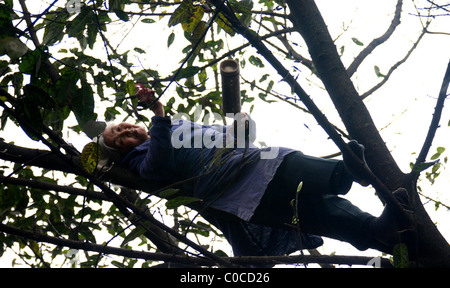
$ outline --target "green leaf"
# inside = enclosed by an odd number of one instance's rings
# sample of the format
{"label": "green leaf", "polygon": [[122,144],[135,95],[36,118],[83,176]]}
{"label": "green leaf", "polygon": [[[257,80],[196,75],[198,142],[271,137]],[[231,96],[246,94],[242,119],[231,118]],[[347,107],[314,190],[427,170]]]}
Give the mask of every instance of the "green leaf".
{"label": "green leaf", "polygon": [[[251,13],[251,9],[253,8],[253,1],[249,0],[243,0],[239,1],[233,0],[229,3],[233,5],[232,6],[235,12],[239,13],[243,13],[246,14]],[[260,2],[261,4],[261,1]]]}
{"label": "green leaf", "polygon": [[118,18],[125,22],[129,21],[129,17],[124,11],[125,5],[124,3],[128,1],[118,0],[109,0],[109,11],[111,11],[115,13]]}
{"label": "green leaf", "polygon": [[383,78],[387,76],[385,75],[380,72],[380,68],[379,67],[375,65],[374,68],[375,73],[378,77]]}
{"label": "green leaf", "polygon": [[127,13],[126,14],[123,10],[117,9],[115,10],[114,11],[114,12],[119,19],[125,22],[128,22],[129,21],[129,17]]}
{"label": "green leaf", "polygon": [[129,95],[133,95],[137,93],[136,92],[135,81],[133,80],[129,80],[127,81],[126,82],[126,90]]}
{"label": "green leaf", "polygon": [[82,79],[82,85],[81,89],[77,89],[72,100],[71,107],[80,126],[83,127],[87,121],[96,119],[96,115],[94,112],[95,105],[94,100],[94,95],[93,91],[91,87],[86,80]]}
{"label": "green leaf", "polygon": [[233,36],[235,35],[235,32],[231,24],[222,13],[219,13],[219,14],[215,21],[220,28],[230,35]]}
{"label": "green leaf", "polygon": [[270,75],[268,74],[264,74],[259,81],[260,83],[266,81]]}
{"label": "green leaf", "polygon": [[228,257],[228,255],[222,250],[217,250],[212,253],[220,257]]}
{"label": "green leaf", "polygon": [[170,27],[175,26],[175,25],[187,22],[190,17],[188,1],[183,1],[175,10],[169,20],[168,25]]}
{"label": "green leaf", "polygon": [[260,58],[257,57],[253,55],[249,57],[249,60],[251,64],[257,67],[262,68],[264,67],[264,65]]}
{"label": "green leaf", "polygon": [[364,43],[363,43],[356,38],[352,38],[352,40],[356,45],[360,46],[364,46]]}
{"label": "green leaf", "polygon": [[92,9],[87,6],[83,6],[80,13],[78,14],[68,26],[67,33],[69,37],[77,37],[80,35],[82,35],[85,28],[88,22],[92,22],[94,15]]}
{"label": "green leaf", "polygon": [[437,151],[431,158],[431,160],[435,160],[441,157],[442,153],[446,152],[445,151],[445,147],[439,147],[438,146]]}
{"label": "green leaf", "polygon": [[7,7],[12,8],[13,8],[13,2],[15,1],[11,0],[6,0],[4,1],[7,6]]}
{"label": "green leaf", "polygon": [[174,41],[175,37],[175,33],[173,32],[169,35],[167,43],[167,47],[170,47]]}
{"label": "green leaf", "polygon": [[43,90],[35,86],[31,85],[26,85],[24,88],[24,95],[18,98],[15,106],[15,110],[26,123],[23,125],[21,125],[22,129],[33,139],[38,141],[38,135],[35,135],[35,133],[42,134],[43,123],[43,119],[40,107],[49,109],[54,108],[54,102],[47,93]]}
{"label": "green leaf", "polygon": [[184,30],[185,31],[189,33],[193,33],[196,28],[202,20],[205,11],[203,7],[201,6],[194,6],[190,9],[189,13],[189,17],[188,20],[181,24]]}
{"label": "green leaf", "polygon": [[397,268],[408,268],[409,266],[409,255],[408,250],[406,245],[402,243],[394,245],[393,253],[394,267]]}
{"label": "green leaf", "polygon": [[146,19],[142,19],[141,22],[149,24],[157,22],[155,20],[148,18],[144,18]]}
{"label": "green leaf", "polygon": [[431,162],[425,162],[417,164],[415,168],[414,166],[413,172],[417,172],[418,173],[423,171],[436,164],[436,163],[440,161],[438,160]]}
{"label": "green leaf", "polygon": [[64,30],[66,27],[65,23],[70,16],[67,9],[62,8],[57,10],[58,13],[50,14],[45,17],[47,25],[45,27],[44,33],[43,40],[42,44],[51,46],[62,40],[64,36]]}
{"label": "green leaf", "polygon": [[141,49],[142,48],[135,47],[134,50],[135,51],[140,54],[145,54],[146,53],[145,50]]}
{"label": "green leaf", "polygon": [[233,25],[231,25],[230,21],[228,21],[222,13],[219,13],[219,17],[216,18],[216,21],[217,25],[230,35],[233,36],[237,33],[235,31],[234,33]]}
{"label": "green leaf", "polygon": [[180,196],[178,197],[177,197],[167,201],[166,203],[166,207],[169,209],[173,209],[177,208],[182,205],[186,205],[191,203],[201,201],[201,199],[193,197],[187,196]]}
{"label": "green leaf", "polygon": [[99,33],[99,29],[97,25],[88,25],[87,30],[87,36],[86,40],[88,44],[90,49],[93,49],[96,42],[98,33]]}
{"label": "green leaf", "polygon": [[36,68],[40,66],[41,57],[42,53],[40,49],[37,49],[33,51],[30,51],[23,56],[19,65],[19,71],[25,74],[29,74],[30,75],[35,73],[37,69]]}
{"label": "green leaf", "polygon": [[296,202],[295,199],[292,199],[290,202],[290,206],[293,207],[295,207]]}
{"label": "green leaf", "polygon": [[143,235],[146,231],[146,229],[144,227],[138,226],[136,228],[131,231],[128,235],[126,235],[123,241],[120,246],[121,247],[123,248],[125,245],[137,238]]}
{"label": "green leaf", "polygon": [[200,68],[196,66],[190,66],[192,67],[187,67],[181,70],[176,79],[177,81],[184,78],[188,78],[193,76],[197,74]]}
{"label": "green leaf", "polygon": [[168,198],[173,196],[179,192],[180,190],[181,189],[169,188],[159,193],[159,196],[163,198]]}
{"label": "green leaf", "polygon": [[113,265],[119,268],[127,268],[127,267],[126,265],[115,260],[114,260],[110,263]]}
{"label": "green leaf", "polygon": [[205,32],[208,28],[208,26],[207,22],[203,21],[200,21],[196,26],[192,32],[192,34],[189,40],[194,44],[203,39],[200,38],[202,38]]}
{"label": "green leaf", "polygon": [[91,142],[87,144],[86,144],[83,149],[81,155],[81,163],[84,169],[89,173],[93,173],[95,170],[101,157],[101,149],[99,145],[95,142]]}
{"label": "green leaf", "polygon": [[56,85],[56,89],[55,100],[58,104],[58,106],[63,107],[67,106],[74,94],[76,93],[77,87],[76,85],[79,80],[79,74],[76,70],[72,69],[67,69],[62,73],[61,78],[57,81]]}

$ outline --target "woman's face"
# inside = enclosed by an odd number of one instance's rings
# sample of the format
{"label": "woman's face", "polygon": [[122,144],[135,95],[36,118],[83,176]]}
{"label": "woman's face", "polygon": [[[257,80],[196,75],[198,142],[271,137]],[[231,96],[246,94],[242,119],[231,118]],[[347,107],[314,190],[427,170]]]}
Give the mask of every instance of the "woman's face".
{"label": "woman's face", "polygon": [[135,147],[145,142],[150,137],[147,133],[146,129],[140,126],[128,123],[121,123],[106,129],[103,133],[103,136],[106,144],[109,146],[120,150],[123,155],[129,152]]}

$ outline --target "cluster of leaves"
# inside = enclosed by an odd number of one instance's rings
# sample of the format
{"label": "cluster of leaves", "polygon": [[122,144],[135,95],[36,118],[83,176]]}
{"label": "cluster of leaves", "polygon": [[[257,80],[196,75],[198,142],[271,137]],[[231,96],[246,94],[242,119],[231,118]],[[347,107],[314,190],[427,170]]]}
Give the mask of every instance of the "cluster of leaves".
{"label": "cluster of leaves", "polygon": [[[127,96],[134,95],[134,84],[138,82],[149,84],[160,95],[171,81],[176,82],[176,96],[169,97],[165,108],[167,113],[191,113],[193,107],[200,105],[217,113],[222,113],[220,92],[207,86],[209,72],[218,74],[217,64],[209,65],[225,48],[224,38],[205,37],[206,33],[224,33],[233,37],[235,33],[224,16],[218,12],[212,24],[214,12],[204,1],[184,1],[168,5],[173,9],[167,24],[174,30],[167,38],[167,45],[171,46],[181,34],[189,43],[182,51],[187,59],[185,67],[174,67],[172,74],[163,79],[157,71],[137,67],[128,61],[129,53],[145,54],[144,50],[137,46],[119,55],[107,37],[109,25],[115,22],[130,22],[135,14],[125,11],[139,8],[141,13],[154,10],[161,5],[143,0],[137,5],[125,0],[98,0],[82,4],[76,14],[65,6],[57,7],[50,6],[46,13],[37,15],[32,27],[19,26],[27,16],[18,12],[19,8],[10,0],[0,4],[0,19],[2,27],[0,31],[0,52],[10,58],[0,60],[1,84],[15,99],[0,97],[3,102],[12,101],[15,118],[4,109],[0,119],[2,130],[9,120],[20,126],[34,141],[47,136],[43,128],[48,127],[61,137],[72,114],[78,122],[69,128],[78,133],[89,130],[89,126],[100,118],[110,121],[121,115],[135,113],[136,99],[126,100]],[[158,249],[144,236],[146,230],[141,228],[128,229],[131,222],[114,206],[104,200],[82,196],[84,191],[94,192],[93,187],[85,178],[78,176],[64,187],[76,190],[75,194],[60,193],[23,184],[2,184],[0,191],[0,221],[18,228],[58,237],[64,235],[68,239],[98,243],[98,231],[106,231],[114,238],[122,238],[121,247],[130,248],[130,243],[136,243],[149,251]],[[61,256],[72,264],[73,253],[66,248],[49,245],[0,233],[0,255],[19,242],[18,255],[30,265],[44,266]],[[168,201],[163,201],[163,206],[177,221],[176,227],[183,233],[192,233],[198,237],[223,236],[199,217],[193,222],[188,211],[181,213],[181,206],[195,200],[177,197]],[[41,174],[34,168],[16,164],[15,167],[1,167],[1,173],[8,178],[7,171],[13,169],[15,178],[56,185],[71,179],[71,175],[42,170]],[[239,1],[233,0],[232,5],[242,22],[248,25],[251,21],[253,2],[248,0]],[[86,260],[81,266],[89,267],[99,265],[99,253],[85,253]],[[109,262],[119,267],[136,265],[136,260],[125,259]],[[24,45],[22,40],[33,41],[33,33],[39,36],[34,50]],[[251,54],[248,62],[257,67],[264,67],[260,59]],[[140,205],[161,205],[159,198],[151,197]],[[150,25],[157,22],[150,16],[141,19],[139,25]],[[253,99],[242,90],[243,100],[250,103]],[[92,161],[85,159],[90,171],[95,171]],[[102,55],[93,52],[99,48],[108,51]],[[98,107],[101,102],[104,115],[99,115]],[[139,114],[138,121],[149,120]],[[273,5],[272,1],[266,1],[265,5]],[[245,67],[245,59],[240,66]],[[150,265],[144,261],[143,266]]]}
{"label": "cluster of leaves", "polygon": [[[69,239],[95,242],[93,231],[99,230],[101,225],[121,221],[117,212],[112,210],[105,216],[100,205],[101,201],[89,200],[89,206],[82,207],[75,194],[68,196],[37,188],[31,188],[14,184],[3,184],[0,193],[0,222],[14,223],[14,227],[28,230],[32,229],[36,232],[55,236],[64,235]],[[32,266],[36,265],[45,267],[46,261],[50,262],[55,258],[68,252],[66,248],[40,244],[34,241],[0,233],[0,240],[3,244],[0,248],[0,256],[9,248],[18,249],[17,254],[26,263]],[[39,182],[56,185],[57,181],[45,175],[36,176],[32,169],[19,167],[15,167],[19,171],[16,176],[21,179],[31,179],[39,176]],[[35,259],[45,259],[45,261],[35,261]],[[14,247],[15,243],[19,243],[19,247]]]}

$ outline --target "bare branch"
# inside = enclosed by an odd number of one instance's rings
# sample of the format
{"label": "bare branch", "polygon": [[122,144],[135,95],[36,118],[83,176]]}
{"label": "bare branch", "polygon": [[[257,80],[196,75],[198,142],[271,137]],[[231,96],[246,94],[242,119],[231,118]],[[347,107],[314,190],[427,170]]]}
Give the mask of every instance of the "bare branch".
{"label": "bare branch", "polygon": [[426,0],[428,1],[426,2],[428,2],[435,6],[436,7],[432,7],[428,8],[431,10],[432,9],[439,9],[450,13],[450,9],[448,8],[450,5],[450,4],[440,5],[435,3],[435,1]]}
{"label": "bare branch", "polygon": [[381,87],[388,81],[390,77],[397,68],[407,61],[407,60],[411,55],[417,47],[420,42],[425,34],[426,34],[426,28],[424,28],[424,29],[416,41],[411,48],[407,53],[404,58],[403,58],[392,66],[389,70],[387,74],[384,76],[382,81],[381,81],[373,87],[366,92],[361,95],[361,99],[363,99],[363,100],[368,97]]}
{"label": "bare branch", "polygon": [[439,95],[429,130],[422,148],[417,159],[412,172],[414,175],[418,176],[418,172],[414,170],[416,170],[418,164],[425,162],[426,158],[431,146],[437,130],[439,127],[439,123],[441,118],[442,112],[447,95],[447,93],[450,83],[450,60],[447,67],[447,68],[440,90]]}
{"label": "bare branch", "polygon": [[354,60],[348,68],[347,71],[350,77],[355,73],[359,66],[364,60],[367,56],[371,54],[378,46],[382,44],[389,39],[394,32],[397,27],[400,23],[401,12],[402,8],[403,0],[398,0],[395,12],[394,17],[389,27],[385,33],[380,37],[375,39],[364,49],[360,53]]}
{"label": "bare branch", "polygon": [[71,195],[84,196],[93,199],[97,200],[110,201],[110,199],[100,192],[96,192],[92,190],[77,188],[69,186],[64,186],[51,183],[43,182],[37,180],[33,180],[21,178],[8,177],[0,176],[0,183],[11,184],[20,186],[24,186],[51,191],[67,193]]}

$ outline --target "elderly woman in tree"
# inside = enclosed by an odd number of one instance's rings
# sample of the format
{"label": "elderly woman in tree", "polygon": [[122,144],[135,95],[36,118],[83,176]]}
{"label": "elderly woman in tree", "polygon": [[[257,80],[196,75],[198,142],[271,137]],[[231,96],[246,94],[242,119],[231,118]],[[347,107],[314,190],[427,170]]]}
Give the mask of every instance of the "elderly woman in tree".
{"label": "elderly woman in tree", "polygon": [[[106,128],[99,140],[103,150],[122,166],[149,180],[176,183],[180,183],[179,188],[186,193],[202,200],[196,203],[195,208],[206,220],[220,229],[232,247],[235,255],[280,255],[289,254],[300,249],[313,249],[323,244],[322,236],[328,237],[347,242],[361,250],[373,248],[390,254],[397,241],[396,237],[399,226],[388,205],[378,218],[363,211],[339,195],[349,191],[355,178],[343,161],[311,157],[289,148],[279,147],[274,157],[260,157],[266,150],[252,146],[219,148],[202,143],[196,143],[194,139],[230,139],[229,127],[201,125],[187,121],[173,121],[164,115],[164,107],[159,101],[155,101],[151,89],[137,95],[142,103],[152,104],[150,108],[154,115],[149,133],[140,126],[123,123]],[[348,143],[357,153],[362,154],[364,147],[354,142]],[[193,145],[173,145],[175,140]],[[365,185],[364,181],[358,180],[360,184]]]}

